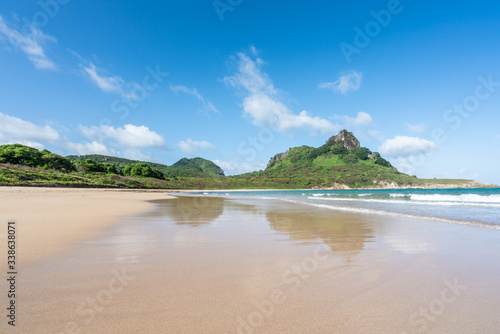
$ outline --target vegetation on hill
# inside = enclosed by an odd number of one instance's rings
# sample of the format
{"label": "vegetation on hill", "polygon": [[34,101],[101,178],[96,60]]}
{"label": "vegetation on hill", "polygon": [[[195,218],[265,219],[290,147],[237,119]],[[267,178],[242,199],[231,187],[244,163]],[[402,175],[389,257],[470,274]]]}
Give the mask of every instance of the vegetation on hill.
{"label": "vegetation on hill", "polygon": [[[336,136],[331,137],[325,144],[317,148],[306,146],[291,148],[287,152],[279,154],[272,158],[265,171],[251,173],[238,176],[240,178],[245,178],[274,187],[283,188],[319,188],[338,187],[345,185],[355,188],[360,187],[378,187],[393,184],[401,186],[418,186],[424,184],[419,179],[397,171],[386,159],[382,158],[378,152],[373,153],[367,147],[359,147],[359,142],[352,133],[344,130]],[[347,144],[342,138],[348,138],[349,142]]]}
{"label": "vegetation on hill", "polygon": [[[82,161],[90,159],[96,162],[103,163],[113,164],[120,173],[127,165],[134,163],[142,163],[161,172],[166,178],[191,177],[204,178],[216,175],[220,172],[224,175],[222,169],[211,161],[200,158],[191,159],[182,159],[173,165],[169,166],[162,164],[128,159],[102,155],[93,154],[89,155],[84,155],[80,156],[76,155],[70,155],[65,157],[74,162],[77,161]],[[190,163],[182,162],[186,160]]]}
{"label": "vegetation on hill", "polygon": [[47,150],[40,151],[34,148],[18,144],[12,144],[10,145],[4,145],[0,146],[0,163],[4,163],[17,164],[29,166],[40,167],[47,169],[52,169],[69,172],[75,169],[70,160],[58,155],[54,154]]}
{"label": "vegetation on hill", "polygon": [[332,137],[323,145],[317,148],[306,146],[295,147],[273,157],[265,170],[234,176],[225,176],[221,168],[212,162],[201,158],[181,159],[172,166],[99,155],[73,156],[63,157],[45,150],[41,150],[17,144],[0,146],[0,185],[47,186],[139,188],[172,189],[292,189],[393,187],[402,186],[414,187],[463,185],[480,186],[477,182],[465,180],[424,180],[399,172],[377,152],[371,152],[368,148],[362,147],[352,133],[343,130],[336,136]]}
{"label": "vegetation on hill", "polygon": [[224,176],[224,172],[221,168],[211,161],[201,158],[197,157],[197,158],[190,159],[184,158],[178,161],[171,166],[174,167],[181,168],[195,171],[205,173],[209,175],[216,176]]}
{"label": "vegetation on hill", "polygon": [[135,176],[144,177],[149,177],[159,179],[165,179],[164,175],[160,171],[156,169],[151,167],[145,163],[133,163],[126,165],[124,169],[123,168],[122,173],[124,176],[128,176],[137,177]]}

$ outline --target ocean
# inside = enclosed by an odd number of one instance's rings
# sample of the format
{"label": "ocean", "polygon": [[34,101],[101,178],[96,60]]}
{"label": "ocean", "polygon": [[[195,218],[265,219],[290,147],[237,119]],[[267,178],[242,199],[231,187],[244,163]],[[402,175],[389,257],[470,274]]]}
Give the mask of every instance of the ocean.
{"label": "ocean", "polygon": [[413,218],[422,218],[449,223],[479,226],[489,228],[500,229],[500,188],[494,189],[391,189],[357,190],[297,190],[275,191],[257,191],[211,192],[190,193],[190,195],[211,196],[223,196],[227,198],[250,198],[273,199],[304,204],[326,209],[356,212],[373,215],[386,215],[401,216]]}

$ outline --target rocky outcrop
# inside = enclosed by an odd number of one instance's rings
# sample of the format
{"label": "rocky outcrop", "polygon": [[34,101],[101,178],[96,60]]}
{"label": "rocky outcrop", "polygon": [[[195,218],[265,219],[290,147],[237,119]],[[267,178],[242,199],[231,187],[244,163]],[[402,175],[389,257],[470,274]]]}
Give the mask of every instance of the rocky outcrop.
{"label": "rocky outcrop", "polygon": [[287,151],[283,153],[279,153],[272,157],[269,161],[266,168],[268,168],[272,166],[276,163],[284,159],[288,155],[289,151]]}
{"label": "rocky outcrop", "polygon": [[332,136],[327,142],[327,144],[332,144],[341,141],[344,143],[344,147],[349,150],[360,147],[360,143],[358,139],[350,132],[344,129],[344,130],[340,131],[336,136]]}

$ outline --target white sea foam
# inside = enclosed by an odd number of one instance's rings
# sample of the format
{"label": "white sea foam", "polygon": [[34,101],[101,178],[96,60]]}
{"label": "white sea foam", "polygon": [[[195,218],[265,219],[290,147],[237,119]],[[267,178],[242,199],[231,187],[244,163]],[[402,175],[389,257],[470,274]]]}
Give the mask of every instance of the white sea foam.
{"label": "white sea foam", "polygon": [[465,221],[453,219],[437,217],[429,216],[425,216],[410,214],[382,210],[378,210],[362,208],[346,207],[306,202],[285,199],[281,199],[281,200],[290,202],[303,204],[333,210],[366,214],[388,215],[391,216],[409,218],[413,219],[428,220],[449,223],[455,224],[489,228],[492,229],[500,230],[500,225],[495,224],[478,222],[470,221]]}
{"label": "white sea foam", "polygon": [[493,195],[464,194],[458,195],[453,195],[431,194],[412,194],[411,199],[415,201],[433,201],[448,202],[471,203],[495,203],[500,204],[500,195],[497,194]]}
{"label": "white sea foam", "polygon": [[458,206],[481,207],[500,208],[500,203],[469,202],[447,201],[441,201],[408,200],[375,199],[349,198],[330,198],[312,197],[308,197],[308,199],[322,200],[339,201],[350,201],[368,203],[368,202],[375,203],[379,203],[400,204],[409,205],[413,204],[418,205],[443,206]]}

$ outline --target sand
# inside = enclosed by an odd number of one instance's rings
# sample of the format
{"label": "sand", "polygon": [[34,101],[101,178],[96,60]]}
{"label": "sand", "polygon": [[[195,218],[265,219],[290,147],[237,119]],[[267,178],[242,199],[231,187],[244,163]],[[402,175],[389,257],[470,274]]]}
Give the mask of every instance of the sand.
{"label": "sand", "polygon": [[[499,232],[495,230],[420,220],[340,212],[270,200],[239,200],[220,198],[181,197],[174,199],[153,201],[151,209],[126,216],[71,246],[22,267],[19,295],[18,333],[310,333],[497,333],[499,327],[500,288],[497,283],[500,267],[495,255],[500,253]],[[7,332],[5,325],[0,323],[0,332]],[[0,303],[6,304],[0,291]]]}
{"label": "sand", "polygon": [[5,241],[8,221],[16,221],[18,242],[21,247],[18,258],[23,263],[27,263],[45,258],[66,248],[99,233],[103,227],[116,223],[122,216],[145,210],[150,206],[145,200],[168,198],[164,191],[138,191],[106,189],[45,188],[25,187],[0,187],[0,240]]}

